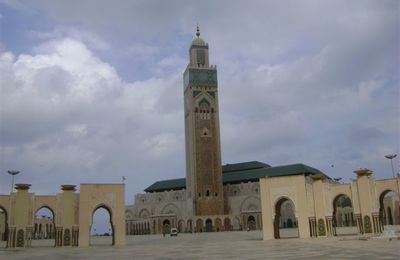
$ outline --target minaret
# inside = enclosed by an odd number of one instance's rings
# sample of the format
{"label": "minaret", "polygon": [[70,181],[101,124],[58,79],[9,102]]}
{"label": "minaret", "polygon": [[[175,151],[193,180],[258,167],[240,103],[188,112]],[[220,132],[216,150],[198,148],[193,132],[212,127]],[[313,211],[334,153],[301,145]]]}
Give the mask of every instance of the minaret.
{"label": "minaret", "polygon": [[188,208],[188,215],[213,215],[224,214],[223,182],[222,177],[219,121],[217,71],[216,66],[209,65],[208,45],[200,36],[199,28],[197,26],[196,38],[193,40],[189,50],[190,61],[184,73],[185,132],[186,150],[186,181]]}

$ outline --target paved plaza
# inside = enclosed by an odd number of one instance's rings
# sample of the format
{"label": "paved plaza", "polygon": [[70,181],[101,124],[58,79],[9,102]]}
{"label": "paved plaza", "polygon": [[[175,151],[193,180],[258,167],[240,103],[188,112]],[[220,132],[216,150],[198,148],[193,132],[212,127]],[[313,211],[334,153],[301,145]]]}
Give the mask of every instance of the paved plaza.
{"label": "paved plaza", "polygon": [[127,236],[127,245],[123,247],[115,247],[104,244],[110,242],[110,237],[97,237],[92,239],[97,245],[86,248],[56,248],[49,246],[46,242],[36,243],[34,247],[25,249],[12,249],[0,248],[0,259],[121,259],[400,259],[400,240],[378,239],[369,239],[353,236],[313,239],[284,239],[268,241],[263,241],[261,232],[257,231],[245,232],[204,233],[192,234],[180,234],[176,237],[163,237],[159,235]]}

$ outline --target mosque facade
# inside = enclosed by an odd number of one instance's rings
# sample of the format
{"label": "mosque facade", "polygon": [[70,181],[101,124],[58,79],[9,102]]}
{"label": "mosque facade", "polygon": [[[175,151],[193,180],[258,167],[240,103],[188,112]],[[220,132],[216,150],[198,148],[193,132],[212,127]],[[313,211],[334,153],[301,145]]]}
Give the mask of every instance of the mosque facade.
{"label": "mosque facade", "polygon": [[[280,179],[284,185],[286,181],[295,180],[299,183],[307,183],[322,180],[325,187],[338,187],[339,183],[317,169],[300,163],[273,167],[263,162],[253,161],[233,164],[221,165],[217,67],[209,63],[209,46],[200,36],[199,29],[189,49],[189,62],[183,76],[186,166],[186,178],[158,181],[146,188],[144,193],[134,195],[134,204],[126,207],[126,234],[132,235],[169,233],[171,228],[177,228],[179,232],[214,232],[240,230],[262,230],[265,219],[271,220],[263,215],[262,205],[265,205],[266,196],[260,196],[260,182],[265,184],[264,179]],[[317,233],[317,222],[311,214],[307,221],[299,217],[299,207],[308,209],[307,203],[313,203],[314,197],[301,201],[295,198],[282,200],[270,210],[263,210],[269,214],[274,214],[272,229],[297,229],[297,236],[305,236],[304,231],[311,236]],[[334,234],[334,232],[328,232],[326,228],[347,227],[350,232],[360,233],[353,204],[353,193],[337,193],[330,201],[325,209],[328,218],[323,217],[325,234]],[[309,228],[299,229],[299,219],[308,224]],[[393,207],[397,213],[393,218],[398,222],[398,200]],[[279,188],[280,193],[297,187],[293,186]],[[377,216],[383,219],[385,214],[377,209]],[[382,229],[373,229],[378,232]],[[278,182],[276,187],[282,184]]]}

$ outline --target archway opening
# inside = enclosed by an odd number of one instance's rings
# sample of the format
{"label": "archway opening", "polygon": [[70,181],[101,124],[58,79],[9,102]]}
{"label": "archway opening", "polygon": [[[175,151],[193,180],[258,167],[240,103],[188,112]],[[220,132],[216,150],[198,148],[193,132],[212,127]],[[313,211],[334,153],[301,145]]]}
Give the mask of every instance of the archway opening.
{"label": "archway opening", "polygon": [[203,221],[202,219],[198,219],[196,222],[196,232],[203,232]]}
{"label": "archway opening", "polygon": [[0,207],[0,247],[7,247],[8,233],[8,217],[7,212],[4,208]]}
{"label": "archway opening", "polygon": [[295,214],[295,208],[294,204],[290,199],[286,198],[280,198],[275,205],[274,231],[274,238],[292,238],[299,237],[299,233],[297,224],[297,220]]}
{"label": "archway opening", "polygon": [[178,221],[178,231],[179,233],[183,233],[185,231],[184,228],[184,219],[183,221],[182,219]]}
{"label": "archway opening", "polygon": [[92,222],[90,230],[90,246],[97,245],[95,246],[102,245],[114,245],[115,241],[114,230],[112,220],[112,211],[105,206],[99,206],[93,211],[92,216]]}
{"label": "archway opening", "polygon": [[218,232],[219,232],[223,230],[222,226],[222,222],[220,218],[216,218],[215,221],[215,231]]}
{"label": "archway opening", "polygon": [[187,232],[192,233],[193,231],[193,226],[192,221],[190,218],[187,222]]}
{"label": "archway opening", "polygon": [[239,217],[236,216],[233,220],[233,225],[232,223],[233,229],[234,230],[242,230],[242,227]]}
{"label": "archway opening", "polygon": [[357,234],[358,231],[354,215],[354,211],[351,199],[347,195],[341,194],[336,196],[333,202],[332,224],[335,231],[335,235],[346,235]]}
{"label": "archway opening", "polygon": [[247,220],[247,224],[248,230],[256,230],[256,221],[254,216],[250,215],[251,216],[248,216]]}
{"label": "archway opening", "polygon": [[224,221],[224,230],[227,231],[231,231],[232,229],[231,222],[230,218],[225,218]]}
{"label": "archway opening", "polygon": [[206,232],[212,232],[213,230],[213,226],[212,221],[211,219],[207,219],[205,223],[206,225]]}
{"label": "archway opening", "polygon": [[399,197],[396,192],[395,192],[391,190],[387,190],[383,192],[382,193],[379,198],[380,210],[379,209],[380,216],[380,220],[385,230],[385,226],[400,225],[400,206]]}
{"label": "archway opening", "polygon": [[55,246],[55,218],[54,211],[50,208],[45,206],[38,209],[35,213],[34,224],[33,228],[32,247],[47,246]]}
{"label": "archway opening", "polygon": [[170,234],[171,226],[171,224],[169,220],[167,219],[166,218],[163,222],[163,234]]}

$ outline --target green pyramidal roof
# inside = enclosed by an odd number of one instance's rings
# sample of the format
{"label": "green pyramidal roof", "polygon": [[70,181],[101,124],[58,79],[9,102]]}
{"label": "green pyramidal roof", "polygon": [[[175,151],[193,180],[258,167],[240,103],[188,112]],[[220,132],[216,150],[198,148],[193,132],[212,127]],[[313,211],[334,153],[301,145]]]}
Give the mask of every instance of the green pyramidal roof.
{"label": "green pyramidal roof", "polygon": [[[232,184],[253,181],[257,181],[261,178],[266,177],[272,177],[296,175],[302,174],[307,175],[320,175],[329,179],[331,178],[317,169],[311,167],[300,163],[298,164],[285,165],[272,167],[267,164],[255,161],[248,162],[233,164],[222,165],[223,179],[223,184]],[[144,192],[159,192],[169,190],[178,190],[186,188],[186,178],[180,178],[178,179],[174,179],[159,181],[146,188]]]}
{"label": "green pyramidal roof", "polygon": [[186,179],[184,178],[180,178],[178,179],[174,179],[158,181],[153,184],[144,190],[147,192],[159,191],[172,190],[178,190],[186,188]]}
{"label": "green pyramidal roof", "polygon": [[222,166],[222,172],[225,173],[239,171],[247,170],[264,168],[271,167],[270,165],[261,162],[255,161],[249,161],[251,162],[247,162],[232,164],[227,164]]}

